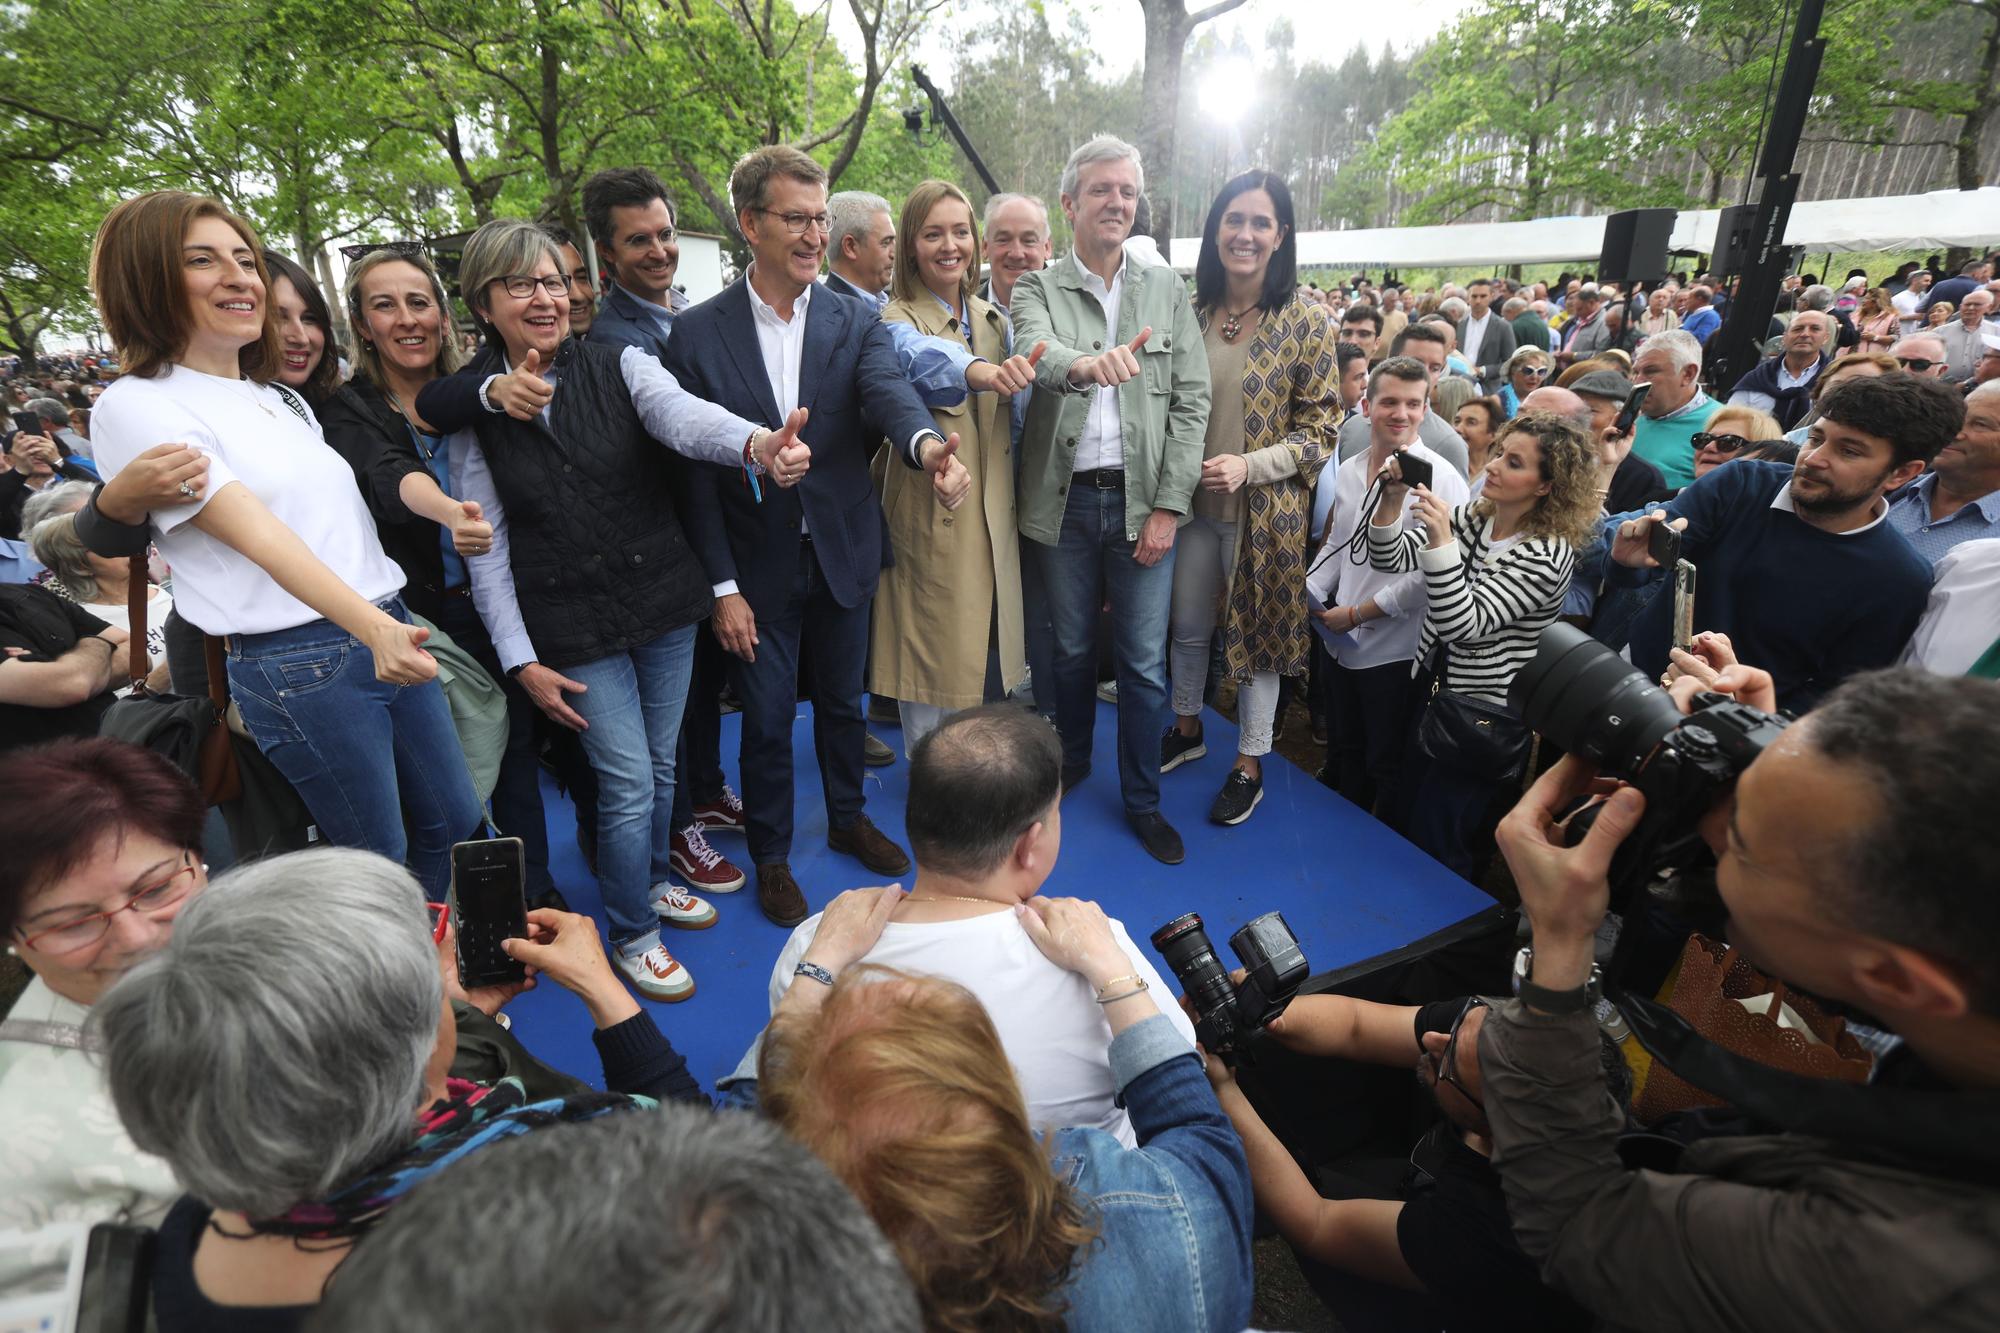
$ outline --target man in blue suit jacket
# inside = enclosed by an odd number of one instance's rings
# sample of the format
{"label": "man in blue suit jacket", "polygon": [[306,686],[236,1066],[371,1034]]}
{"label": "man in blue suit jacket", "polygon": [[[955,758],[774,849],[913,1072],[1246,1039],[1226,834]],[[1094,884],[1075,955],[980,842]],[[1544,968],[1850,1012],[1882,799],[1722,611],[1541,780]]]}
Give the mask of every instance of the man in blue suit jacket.
{"label": "man in blue suit jacket", "polygon": [[748,153],[732,170],[730,194],[754,258],[744,279],[679,316],[665,363],[689,392],[778,427],[795,408],[806,408],[813,469],[794,489],[759,488],[729,469],[695,464],[688,532],[715,588],[714,634],[728,653],[743,708],[741,761],[750,854],[756,865],[760,907],[777,924],[796,925],[810,913],[789,867],[793,822],[792,732],[801,648],[811,655],[815,743],[827,809],[829,847],[854,855],[878,875],[897,876],[909,870],[908,856],[863,814],[863,680],[872,596],[890,553],[885,520],[867,467],[877,442],[887,436],[901,464],[931,472],[939,501],[954,509],[970,488],[970,476],[901,370],[891,335],[869,305],[816,284],[828,237],[825,169],[797,149],[776,145]]}

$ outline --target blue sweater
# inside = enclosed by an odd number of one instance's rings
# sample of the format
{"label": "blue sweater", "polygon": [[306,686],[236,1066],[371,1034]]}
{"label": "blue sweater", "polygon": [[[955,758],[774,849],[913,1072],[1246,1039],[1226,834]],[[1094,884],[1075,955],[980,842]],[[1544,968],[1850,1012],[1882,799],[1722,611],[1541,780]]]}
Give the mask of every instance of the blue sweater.
{"label": "blue sweater", "polygon": [[[1931,567],[1886,520],[1865,531],[1843,535],[1823,533],[1790,512],[1771,508],[1773,499],[1792,477],[1792,467],[1777,463],[1738,459],[1710,471],[1661,507],[1673,518],[1688,518],[1682,554],[1697,567],[1694,628],[1728,633],[1740,660],[1774,675],[1780,706],[1802,713],[1850,674],[1895,663],[1927,604]],[[1674,598],[1662,593],[1633,622],[1630,643],[1633,663],[1653,677],[1668,665]],[[1608,582],[1628,586],[1664,577],[1665,570],[1634,570],[1611,564]],[[1607,519],[1604,534],[1608,544],[1618,523],[1634,514]]]}

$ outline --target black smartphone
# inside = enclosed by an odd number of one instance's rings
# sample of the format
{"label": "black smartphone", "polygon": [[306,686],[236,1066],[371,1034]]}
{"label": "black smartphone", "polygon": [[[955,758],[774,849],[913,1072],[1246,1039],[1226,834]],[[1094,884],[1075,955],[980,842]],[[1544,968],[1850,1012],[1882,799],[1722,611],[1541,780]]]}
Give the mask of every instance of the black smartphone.
{"label": "black smartphone", "polygon": [[1433,469],[1428,460],[1416,456],[1404,449],[1395,455],[1403,483],[1412,487],[1420,485],[1428,487],[1433,479]]}
{"label": "black smartphone", "polygon": [[45,434],[42,420],[33,412],[16,411],[11,416],[17,429],[22,432],[35,435],[41,435]]}
{"label": "black smartphone", "polygon": [[1621,436],[1631,432],[1642,405],[1649,393],[1651,385],[1649,381],[1636,383],[1616,418],[1613,428],[1616,433]]}
{"label": "black smartphone", "polygon": [[1674,568],[1681,559],[1682,535],[1681,531],[1672,527],[1668,520],[1654,522],[1649,531],[1649,554],[1662,568]]}
{"label": "black smartphone", "polygon": [[467,989],[516,982],[525,979],[525,965],[509,957],[500,944],[505,939],[527,937],[524,846],[518,837],[460,842],[452,847],[451,895],[460,981]]}

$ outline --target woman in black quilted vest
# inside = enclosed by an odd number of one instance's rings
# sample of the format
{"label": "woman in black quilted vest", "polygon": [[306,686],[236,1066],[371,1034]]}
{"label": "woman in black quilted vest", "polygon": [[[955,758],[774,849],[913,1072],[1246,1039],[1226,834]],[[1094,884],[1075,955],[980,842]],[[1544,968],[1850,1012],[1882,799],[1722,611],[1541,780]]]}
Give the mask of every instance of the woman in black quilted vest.
{"label": "woman in black quilted vest", "polygon": [[[775,433],[691,395],[650,354],[569,339],[569,282],[550,234],[529,222],[496,220],[468,240],[460,265],[461,295],[501,360],[481,388],[475,445],[453,452],[451,495],[478,504],[493,528],[492,550],[470,559],[474,600],[505,668],[551,718],[577,731],[599,783],[598,874],[618,968],[643,995],[672,1002],[692,995],[694,980],[659,943],[659,923],[699,930],[715,921],[715,908],[668,881],[676,745],[689,684],[695,629],[712,608],[709,581],[682,530],[684,468],[719,464],[737,472],[742,486],[794,485],[810,461],[797,436],[803,411]],[[435,422],[452,414],[432,409],[439,382],[419,398],[417,411]],[[496,406],[525,394],[533,400],[519,415]]]}

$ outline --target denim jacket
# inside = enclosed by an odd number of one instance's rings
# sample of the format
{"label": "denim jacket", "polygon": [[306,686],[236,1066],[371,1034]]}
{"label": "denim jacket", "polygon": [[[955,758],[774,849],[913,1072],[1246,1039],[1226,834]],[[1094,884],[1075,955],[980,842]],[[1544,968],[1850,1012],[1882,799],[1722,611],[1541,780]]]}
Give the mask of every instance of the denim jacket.
{"label": "denim jacket", "polygon": [[[1066,1324],[1071,1333],[1238,1333],[1249,1324],[1253,1294],[1252,1237],[1253,1199],[1245,1148],[1208,1084],[1199,1059],[1165,1014],[1136,1023],[1114,1038],[1108,1055],[1120,1102],[1130,1115],[1140,1146],[1128,1149],[1106,1130],[1072,1127],[1056,1131],[1052,1145],[1054,1171],[1074,1189],[1097,1229],[1060,1297],[1067,1302]],[[761,1033],[733,1072],[716,1083],[718,1106],[753,1111],[758,1105],[756,1072]]]}
{"label": "denim jacket", "polygon": [[1140,1146],[1128,1150],[1102,1129],[1070,1128],[1057,1131],[1052,1144],[1055,1170],[1087,1205],[1099,1230],[1061,1296],[1069,1303],[1065,1321],[1073,1333],[1205,1333],[1239,1333],[1249,1322],[1252,1303],[1252,1191],[1245,1149],[1206,1080],[1199,1059],[1164,1014],[1137,1023],[1114,1037],[1108,1056],[1121,1101],[1130,1115]]}

